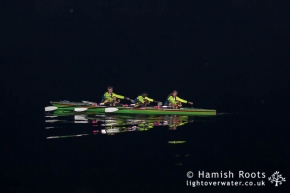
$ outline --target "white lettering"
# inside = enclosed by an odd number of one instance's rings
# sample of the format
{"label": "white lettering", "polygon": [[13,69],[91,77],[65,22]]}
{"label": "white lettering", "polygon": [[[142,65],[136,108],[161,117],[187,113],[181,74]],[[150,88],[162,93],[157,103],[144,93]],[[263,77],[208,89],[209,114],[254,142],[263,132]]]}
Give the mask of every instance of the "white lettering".
{"label": "white lettering", "polygon": [[265,172],[262,173],[258,171],[259,172],[251,172],[251,173],[249,172],[239,171],[239,178],[266,178]]}
{"label": "white lettering", "polygon": [[219,174],[217,172],[213,172],[211,176],[213,177],[211,178],[219,178]]}
{"label": "white lettering", "polygon": [[221,171],[219,172],[212,172],[198,171],[198,178],[234,178],[234,173],[230,171],[226,172]]}
{"label": "white lettering", "polygon": [[208,178],[211,178],[210,174],[207,172],[206,171],[206,176],[204,177]]}
{"label": "white lettering", "polygon": [[244,172],[243,171],[239,171],[239,178],[244,178]]}
{"label": "white lettering", "polygon": [[234,178],[234,173],[230,171],[229,172],[229,178]]}
{"label": "white lettering", "polygon": [[198,177],[200,178],[204,178],[204,171],[201,172],[200,170],[198,173]]}

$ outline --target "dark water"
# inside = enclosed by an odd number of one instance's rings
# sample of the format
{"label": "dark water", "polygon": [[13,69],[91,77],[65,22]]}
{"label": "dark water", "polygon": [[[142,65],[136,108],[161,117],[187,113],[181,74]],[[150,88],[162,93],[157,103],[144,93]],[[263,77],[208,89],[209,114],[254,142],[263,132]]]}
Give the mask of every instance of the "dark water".
{"label": "dark water", "polygon": [[[4,178],[5,191],[10,192],[144,192],[221,192],[273,192],[284,191],[288,187],[289,167],[289,142],[287,119],[253,114],[219,114],[215,117],[190,117],[176,118],[168,117],[125,116],[121,117],[115,116],[108,117],[91,115],[67,116],[55,116],[50,114],[43,116],[43,124],[31,124],[31,128],[26,126],[21,129],[31,129],[26,135],[18,129],[22,127],[17,126],[17,130],[9,140],[4,147],[6,165],[2,169]],[[264,180],[265,186],[259,187],[225,187],[219,186],[213,187],[207,186],[191,187],[187,185],[187,171],[191,171],[196,175],[190,180],[219,181],[251,181],[255,183]],[[212,172],[234,172],[234,179],[198,179],[197,175],[199,171]],[[268,179],[275,171],[279,171],[288,180],[278,187],[270,183]],[[266,178],[241,179],[238,177],[239,171],[252,173],[265,172]],[[26,142],[29,138],[30,142]]]}

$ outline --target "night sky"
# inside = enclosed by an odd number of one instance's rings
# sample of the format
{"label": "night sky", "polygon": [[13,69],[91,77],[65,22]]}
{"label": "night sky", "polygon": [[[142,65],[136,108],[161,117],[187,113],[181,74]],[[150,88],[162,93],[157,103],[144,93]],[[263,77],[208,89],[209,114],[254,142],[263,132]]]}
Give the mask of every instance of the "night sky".
{"label": "night sky", "polygon": [[77,101],[84,100],[99,101],[106,90],[107,85],[113,85],[116,93],[134,98],[143,91],[147,91],[150,97],[163,102],[173,89],[179,90],[179,96],[193,102],[198,107],[238,111],[246,108],[253,103],[258,106],[268,104],[284,106],[283,100],[287,98],[289,78],[289,3],[283,4],[279,1],[235,0],[221,3],[216,1],[204,1],[185,3],[166,1],[168,0],[142,2],[134,0],[115,1],[71,0],[59,1],[53,0],[15,1],[5,1],[1,9],[0,51],[1,73],[1,91],[5,100],[12,99],[15,104],[44,107],[51,100],[70,100]]}

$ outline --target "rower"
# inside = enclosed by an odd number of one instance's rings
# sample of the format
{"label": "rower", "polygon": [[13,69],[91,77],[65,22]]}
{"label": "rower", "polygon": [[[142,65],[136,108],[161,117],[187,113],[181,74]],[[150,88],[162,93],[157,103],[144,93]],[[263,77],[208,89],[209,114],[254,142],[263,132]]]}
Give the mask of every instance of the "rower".
{"label": "rower", "polygon": [[168,106],[172,107],[176,109],[182,106],[182,103],[187,103],[192,105],[194,103],[190,102],[186,101],[187,100],[182,99],[177,96],[178,93],[175,89],[167,98],[167,99],[164,104],[164,106]]}
{"label": "rower", "polygon": [[123,95],[120,95],[113,93],[113,88],[112,86],[108,86],[108,91],[105,93],[104,93],[101,103],[104,103],[104,105],[109,106],[116,106],[116,104],[120,103],[120,100],[118,99],[123,99],[130,100],[130,98],[122,96]]}
{"label": "rower", "polygon": [[159,102],[157,101],[156,101],[153,99],[147,97],[148,94],[145,92],[144,92],[136,98],[134,102],[135,103],[134,107],[143,107],[147,106],[150,102]]}

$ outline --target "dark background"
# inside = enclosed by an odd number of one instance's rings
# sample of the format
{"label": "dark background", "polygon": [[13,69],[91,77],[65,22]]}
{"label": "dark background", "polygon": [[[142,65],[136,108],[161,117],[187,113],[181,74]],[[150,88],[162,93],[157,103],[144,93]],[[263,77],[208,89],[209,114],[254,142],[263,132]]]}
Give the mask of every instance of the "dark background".
{"label": "dark background", "polygon": [[[245,0],[184,2],[163,0],[142,2],[134,0],[115,1],[71,0],[60,1],[56,0],[12,1],[3,0],[0,9],[0,83],[2,107],[1,112],[1,125],[5,156],[1,156],[5,163],[3,176],[13,176],[5,181],[12,186],[14,176],[28,174],[32,175],[42,170],[41,160],[46,157],[45,143],[39,136],[43,136],[43,109],[52,100],[67,100],[78,101],[82,100],[99,101],[109,85],[113,85],[116,93],[134,98],[143,91],[147,91],[150,97],[163,102],[168,94],[174,89],[178,90],[180,97],[194,102],[194,107],[217,109],[217,112],[229,112],[258,113],[266,116],[265,120],[273,124],[266,132],[267,136],[271,136],[272,130],[279,129],[286,118],[280,115],[286,115],[289,108],[289,25],[290,17],[289,12],[290,4],[285,1],[271,1]],[[286,138],[288,132],[283,129],[282,135]],[[18,171],[20,162],[23,174]],[[243,134],[246,141],[249,134]],[[261,143],[270,145],[267,141],[261,141]],[[61,144],[55,144],[56,150]],[[249,126],[247,132],[252,133]],[[265,133],[262,129],[257,132]],[[75,148],[79,147],[76,141]]]}
{"label": "dark background", "polygon": [[220,3],[212,1],[204,1],[197,3],[185,3],[164,1],[149,1],[145,4],[137,1],[29,1],[21,3],[20,1],[6,1],[1,9],[1,53],[1,85],[4,95],[9,97],[14,96],[15,102],[25,105],[49,105],[49,100],[88,100],[99,101],[108,84],[115,86],[115,92],[133,98],[144,90],[157,100],[164,101],[167,95],[174,89],[178,89],[180,97],[193,101],[196,107],[213,108],[220,110],[236,110],[249,109],[249,105],[275,105],[286,106],[279,101],[286,99],[289,80],[289,16],[288,11],[289,3],[266,1],[249,1],[237,0]]}

